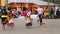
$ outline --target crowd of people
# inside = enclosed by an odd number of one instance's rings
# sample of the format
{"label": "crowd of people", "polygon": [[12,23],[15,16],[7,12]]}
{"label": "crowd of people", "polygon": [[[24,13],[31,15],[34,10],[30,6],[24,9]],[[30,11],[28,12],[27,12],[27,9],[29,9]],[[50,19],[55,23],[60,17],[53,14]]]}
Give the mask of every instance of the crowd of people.
{"label": "crowd of people", "polygon": [[[24,20],[26,24],[27,29],[28,28],[32,27],[32,23],[33,19],[31,18],[32,12],[30,6],[29,8],[25,8],[23,12],[19,11],[17,12],[13,9],[7,11],[4,7],[1,11],[0,9],[0,13],[1,23],[3,25],[3,29],[4,31],[6,26],[5,25],[9,26],[10,27],[14,27],[14,21],[13,23],[14,18],[21,16],[24,16],[25,18],[25,20]],[[37,15],[38,15],[39,19],[36,21],[41,23],[39,24],[41,25],[45,23],[42,23],[42,21],[43,17],[50,18],[48,17],[54,18],[54,10],[52,8],[49,12],[48,9],[45,13],[43,9],[44,8],[39,8],[41,7],[37,8],[34,9],[34,13],[32,14]],[[60,10],[58,9],[57,8],[56,14],[57,18],[60,18]]]}
{"label": "crowd of people", "polygon": [[55,10],[51,8],[52,9],[50,9],[45,12],[44,13],[44,18],[52,18],[50,19],[60,18],[60,12],[59,8]]}
{"label": "crowd of people", "polygon": [[[5,8],[4,8],[0,11],[1,23],[3,27],[3,30],[5,30],[7,24],[8,27],[14,27],[14,21],[13,23],[14,18],[18,15],[19,16],[24,16],[25,18],[25,20],[24,20],[26,24],[27,29],[28,28],[32,27],[32,22],[33,20],[30,16],[32,15],[31,8],[25,8],[25,9],[22,14],[19,10],[17,13],[13,10],[15,9],[12,9],[8,11],[7,12]],[[42,8],[38,8],[36,9],[37,13],[35,13],[39,16],[39,20],[36,21],[41,23],[39,24],[41,25],[45,23],[42,23],[42,19],[43,9]]]}

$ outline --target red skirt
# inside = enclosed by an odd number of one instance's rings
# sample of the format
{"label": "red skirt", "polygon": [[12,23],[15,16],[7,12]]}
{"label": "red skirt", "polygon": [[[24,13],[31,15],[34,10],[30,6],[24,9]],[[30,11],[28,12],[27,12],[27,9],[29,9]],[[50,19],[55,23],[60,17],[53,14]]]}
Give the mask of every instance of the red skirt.
{"label": "red skirt", "polygon": [[15,23],[10,23],[6,25],[8,26],[12,26],[13,28],[14,24]]}

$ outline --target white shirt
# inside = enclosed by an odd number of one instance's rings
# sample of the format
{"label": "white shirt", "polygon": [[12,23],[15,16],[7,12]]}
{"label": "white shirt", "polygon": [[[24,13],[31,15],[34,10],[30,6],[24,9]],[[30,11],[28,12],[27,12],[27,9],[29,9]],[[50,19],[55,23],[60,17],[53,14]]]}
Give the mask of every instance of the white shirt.
{"label": "white shirt", "polygon": [[27,14],[27,16],[30,16],[31,15],[31,11],[30,10]]}
{"label": "white shirt", "polygon": [[41,8],[37,8],[38,14],[42,14],[43,13],[43,9]]}

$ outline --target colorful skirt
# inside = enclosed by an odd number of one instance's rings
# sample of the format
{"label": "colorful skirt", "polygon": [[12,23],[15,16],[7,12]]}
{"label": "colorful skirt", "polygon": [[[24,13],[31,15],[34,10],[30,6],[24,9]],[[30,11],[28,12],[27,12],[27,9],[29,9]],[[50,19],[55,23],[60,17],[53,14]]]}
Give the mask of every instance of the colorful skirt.
{"label": "colorful skirt", "polygon": [[26,26],[32,26],[32,25],[31,21],[30,23],[26,23]]}

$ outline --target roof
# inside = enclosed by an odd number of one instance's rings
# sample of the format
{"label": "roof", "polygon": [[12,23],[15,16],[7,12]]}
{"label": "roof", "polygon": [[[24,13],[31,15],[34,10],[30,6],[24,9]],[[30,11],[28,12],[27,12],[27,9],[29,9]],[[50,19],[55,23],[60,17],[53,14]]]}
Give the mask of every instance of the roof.
{"label": "roof", "polygon": [[[48,5],[48,2],[47,2],[40,0],[28,0],[28,2],[29,3],[33,3],[39,5]],[[27,1],[27,0],[8,0],[8,3],[14,3],[12,2],[17,3],[26,3]],[[54,3],[49,3],[49,5],[54,5]]]}
{"label": "roof", "polygon": [[[48,5],[48,2],[40,0],[36,1],[38,0],[35,0],[34,3],[40,5]],[[54,5],[54,3],[49,3],[49,5]]]}
{"label": "roof", "polygon": [[[12,2],[17,3],[26,3],[27,1],[27,0],[8,0],[8,3],[14,3]],[[28,4],[29,3],[33,3],[33,1],[29,0],[28,0]]]}

